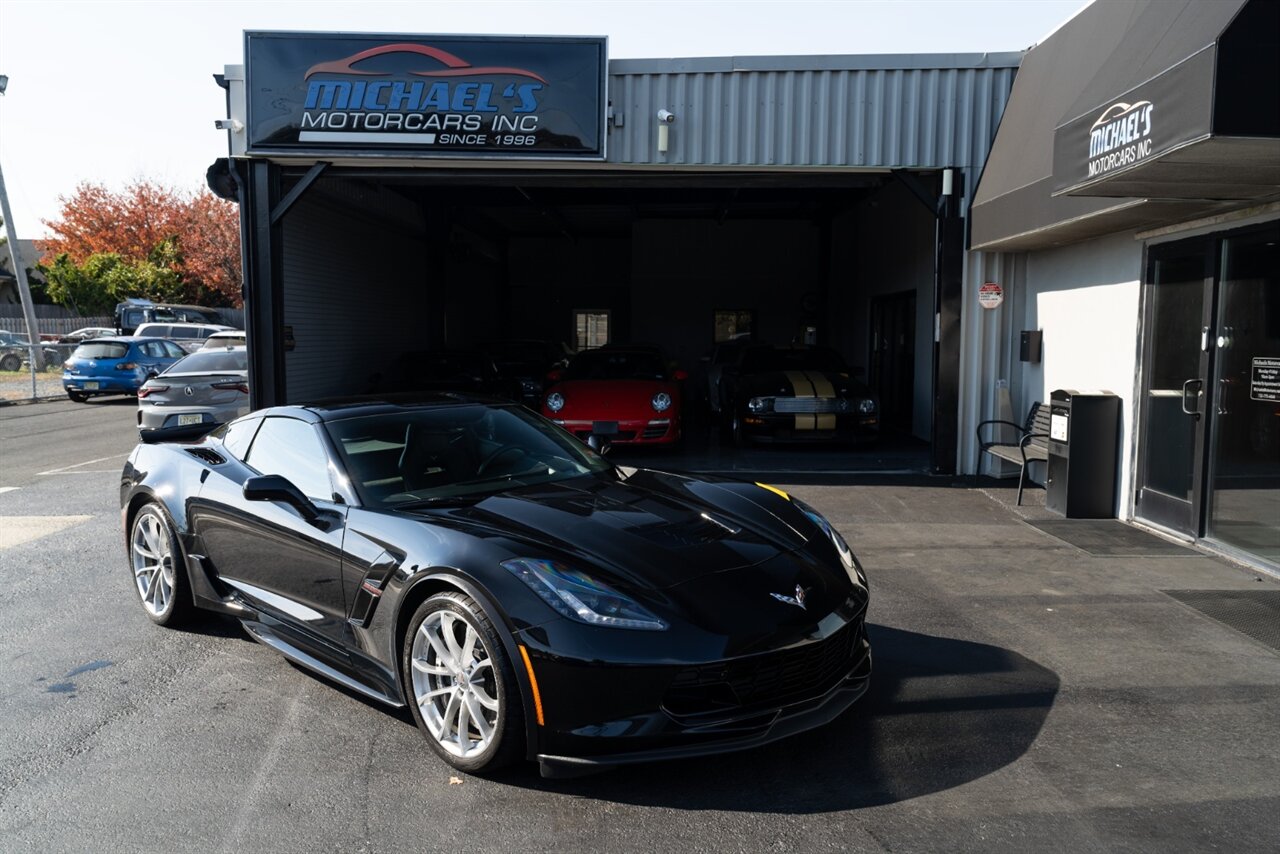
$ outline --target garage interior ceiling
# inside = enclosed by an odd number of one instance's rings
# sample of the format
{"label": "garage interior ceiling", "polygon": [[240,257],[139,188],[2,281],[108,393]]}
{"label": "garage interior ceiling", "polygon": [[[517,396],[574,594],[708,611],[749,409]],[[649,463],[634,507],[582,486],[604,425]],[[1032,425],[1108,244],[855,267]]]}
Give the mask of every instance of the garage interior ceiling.
{"label": "garage interior ceiling", "polygon": [[894,178],[878,173],[761,175],[739,173],[700,175],[696,177],[625,173],[567,179],[538,173],[515,176],[508,172],[495,179],[484,176],[405,175],[392,177],[380,172],[377,184],[428,210],[448,214],[450,220],[496,238],[555,236],[572,238],[625,236],[634,223],[648,219],[675,220],[799,220],[823,223],[849,210]]}

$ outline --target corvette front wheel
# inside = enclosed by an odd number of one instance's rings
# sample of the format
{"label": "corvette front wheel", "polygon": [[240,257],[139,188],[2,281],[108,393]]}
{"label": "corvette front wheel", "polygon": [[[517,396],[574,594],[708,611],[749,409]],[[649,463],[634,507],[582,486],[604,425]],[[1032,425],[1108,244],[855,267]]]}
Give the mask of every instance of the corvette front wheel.
{"label": "corvette front wheel", "polygon": [[460,592],[441,592],[428,598],[413,615],[404,642],[402,669],[413,716],[432,749],[451,766],[470,773],[495,771],[520,757],[523,745],[524,721],[520,692],[510,660],[492,623],[477,602]]}
{"label": "corvette front wheel", "polygon": [[134,577],[134,584],[145,612],[152,621],[162,626],[174,626],[187,618],[193,608],[178,538],[163,509],[157,503],[148,503],[139,510],[132,522],[130,537],[130,562]]}

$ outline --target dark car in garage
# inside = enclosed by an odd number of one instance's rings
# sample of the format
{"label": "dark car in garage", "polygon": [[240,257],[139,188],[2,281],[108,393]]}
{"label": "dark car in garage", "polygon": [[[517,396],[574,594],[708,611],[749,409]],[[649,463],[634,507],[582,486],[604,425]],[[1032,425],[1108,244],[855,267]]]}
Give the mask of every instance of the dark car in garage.
{"label": "dark car in garage", "polygon": [[854,377],[842,357],[832,349],[824,347],[778,347],[763,345],[749,348],[736,366],[726,367],[721,380],[722,398],[721,426],[726,438],[735,443],[750,441],[833,441],[862,442],[875,440],[879,435],[878,402],[869,388]]}

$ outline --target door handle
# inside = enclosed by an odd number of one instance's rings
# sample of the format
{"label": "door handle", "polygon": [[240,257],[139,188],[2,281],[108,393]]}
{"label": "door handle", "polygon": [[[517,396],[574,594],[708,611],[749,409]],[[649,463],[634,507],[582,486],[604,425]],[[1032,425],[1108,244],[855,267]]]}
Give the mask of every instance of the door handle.
{"label": "door handle", "polygon": [[[1193,378],[1184,382],[1182,388],[1181,407],[1183,412],[1198,421],[1200,417],[1199,406],[1199,399],[1203,392],[1203,387],[1204,381],[1197,378]],[[1196,386],[1195,391],[1196,402],[1194,411],[1187,408],[1187,396],[1189,391],[1188,387],[1193,384]]]}
{"label": "door handle", "polygon": [[1227,408],[1227,393],[1231,384],[1230,378],[1221,378],[1218,383],[1218,388],[1216,404],[1216,411],[1218,415],[1228,415],[1229,411]]}

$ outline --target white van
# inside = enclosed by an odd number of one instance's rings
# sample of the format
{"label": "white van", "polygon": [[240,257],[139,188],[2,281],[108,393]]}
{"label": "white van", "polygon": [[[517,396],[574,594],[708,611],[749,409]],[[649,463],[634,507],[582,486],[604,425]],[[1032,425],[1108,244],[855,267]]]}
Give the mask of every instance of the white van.
{"label": "white van", "polygon": [[197,349],[213,334],[226,331],[234,331],[234,327],[212,324],[170,322],[153,322],[139,325],[133,334],[139,337],[156,337],[171,340],[183,347],[189,353]]}

